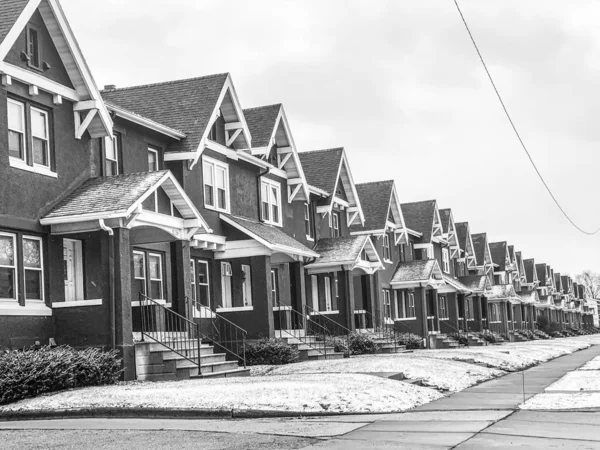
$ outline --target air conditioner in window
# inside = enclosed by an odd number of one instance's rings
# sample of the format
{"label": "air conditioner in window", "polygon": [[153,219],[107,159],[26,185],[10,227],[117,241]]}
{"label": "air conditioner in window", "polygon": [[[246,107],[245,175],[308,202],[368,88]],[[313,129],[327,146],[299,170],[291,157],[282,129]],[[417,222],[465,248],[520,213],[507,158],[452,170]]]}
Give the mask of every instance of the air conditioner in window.
{"label": "air conditioner in window", "polygon": [[232,270],[231,265],[232,264],[223,262],[222,264],[221,262],[221,271],[222,275],[227,276],[232,276]]}

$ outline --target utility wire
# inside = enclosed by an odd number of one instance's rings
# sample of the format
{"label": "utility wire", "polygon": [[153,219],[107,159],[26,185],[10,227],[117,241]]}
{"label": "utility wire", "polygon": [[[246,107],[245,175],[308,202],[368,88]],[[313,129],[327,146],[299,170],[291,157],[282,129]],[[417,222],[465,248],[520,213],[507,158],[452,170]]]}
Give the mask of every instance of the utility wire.
{"label": "utility wire", "polygon": [[484,68],[509,122],[513,129],[522,147],[547,191],[557,206],[568,221],[579,231],[587,235],[596,235],[600,230],[599,228],[593,232],[586,231],[579,227],[569,216],[562,207],[554,195],[538,169],[522,139],[507,109],[497,88],[471,32],[459,5],[457,0],[454,0],[454,2],[472,42]]}

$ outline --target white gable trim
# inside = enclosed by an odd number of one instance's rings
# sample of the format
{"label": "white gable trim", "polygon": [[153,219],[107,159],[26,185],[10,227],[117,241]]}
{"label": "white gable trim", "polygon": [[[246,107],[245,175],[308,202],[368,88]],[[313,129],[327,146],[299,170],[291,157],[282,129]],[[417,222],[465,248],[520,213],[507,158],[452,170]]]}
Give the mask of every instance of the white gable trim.
{"label": "white gable trim", "polygon": [[296,146],[283,105],[281,105],[277,119],[275,123],[271,140],[275,138],[280,121],[282,123],[290,146],[292,150],[291,153],[295,167],[298,173],[298,178],[300,178],[303,192],[306,200],[308,202],[310,198],[309,189],[308,185],[298,153]]}
{"label": "white gable trim", "polygon": [[[352,198],[348,199],[349,206],[348,211],[358,213],[356,217],[360,218],[361,225],[364,225],[365,220],[364,215],[352,175],[347,159],[345,150],[342,148],[342,159],[341,157],[336,177],[336,181],[334,187],[333,192],[330,193],[331,201],[328,207],[327,213],[331,213],[334,205],[334,199],[338,184],[340,181],[342,172],[342,168],[344,168],[348,179],[349,186],[345,186],[346,193],[348,196],[348,187],[350,188],[350,193]],[[349,227],[354,222],[353,218],[352,223],[348,223]]]}

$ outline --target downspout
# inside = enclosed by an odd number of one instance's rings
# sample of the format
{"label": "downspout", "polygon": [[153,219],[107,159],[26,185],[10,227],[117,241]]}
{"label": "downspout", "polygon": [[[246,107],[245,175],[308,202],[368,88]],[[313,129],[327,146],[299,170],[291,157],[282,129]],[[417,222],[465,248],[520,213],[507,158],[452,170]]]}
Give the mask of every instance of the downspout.
{"label": "downspout", "polygon": [[116,310],[115,287],[114,272],[115,268],[114,259],[114,230],[106,225],[103,219],[99,219],[99,224],[102,230],[106,231],[108,233],[109,251],[109,300],[110,322],[111,344],[112,351],[116,349],[116,328],[115,324],[116,318]]}

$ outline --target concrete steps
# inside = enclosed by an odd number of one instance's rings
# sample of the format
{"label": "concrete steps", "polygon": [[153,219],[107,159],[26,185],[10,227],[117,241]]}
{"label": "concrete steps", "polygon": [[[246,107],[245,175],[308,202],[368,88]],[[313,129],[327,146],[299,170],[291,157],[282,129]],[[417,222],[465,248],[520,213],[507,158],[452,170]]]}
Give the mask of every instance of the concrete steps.
{"label": "concrete steps", "polygon": [[[314,336],[308,336],[298,333],[294,333],[294,335],[286,335],[287,330],[282,330],[280,334],[280,330],[276,330],[275,334],[277,338],[283,340],[288,344],[296,348],[299,352],[299,361],[340,359],[344,357],[343,353],[335,351],[333,346],[323,346],[319,340]],[[298,332],[304,330],[292,330]]]}
{"label": "concrete steps", "polygon": [[[180,347],[186,349],[176,352],[157,342],[148,341],[135,343],[136,375],[138,380],[147,381],[162,381],[182,379],[188,379],[194,377],[218,376],[220,373],[224,376],[249,376],[249,369],[240,368],[237,360],[233,361],[228,360],[226,353],[215,353],[213,346],[201,343],[199,347],[197,341],[185,339],[173,336]],[[200,357],[200,369],[197,363],[198,353]]]}

